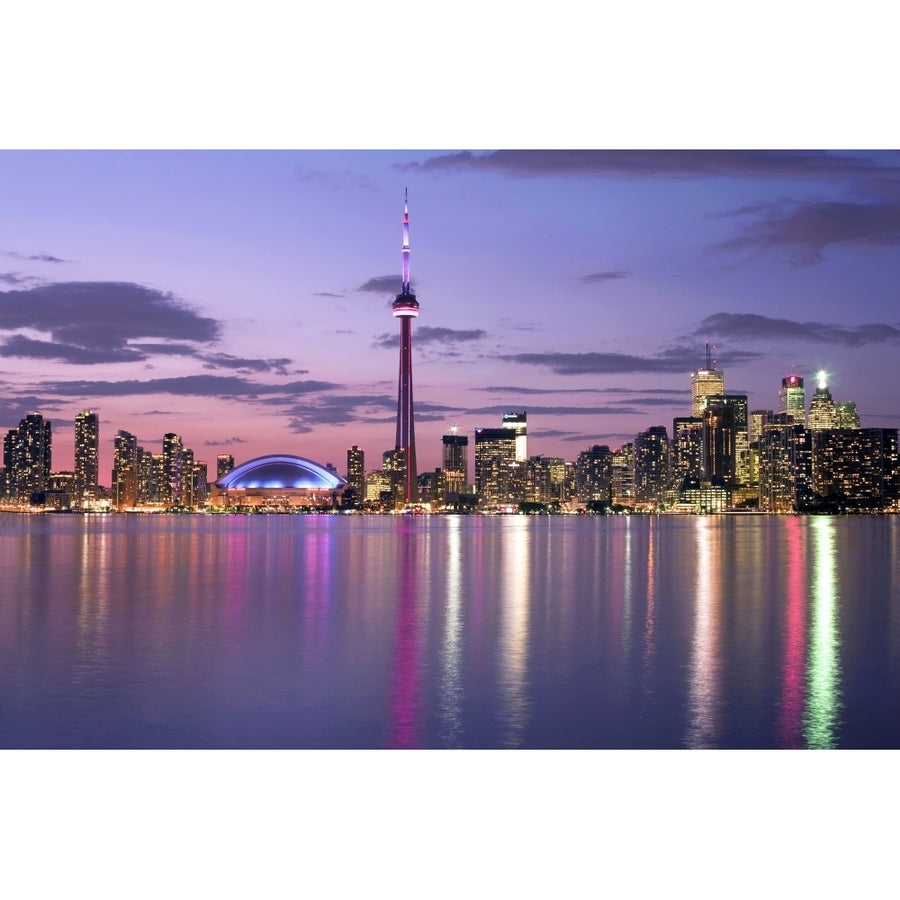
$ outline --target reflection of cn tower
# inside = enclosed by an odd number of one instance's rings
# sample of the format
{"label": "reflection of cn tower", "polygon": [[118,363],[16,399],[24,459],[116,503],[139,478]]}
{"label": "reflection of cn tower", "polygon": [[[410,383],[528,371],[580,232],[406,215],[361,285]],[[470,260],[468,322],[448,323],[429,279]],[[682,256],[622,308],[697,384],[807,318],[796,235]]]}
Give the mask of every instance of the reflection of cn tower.
{"label": "reflection of cn tower", "polygon": [[408,205],[405,194],[402,258],[402,288],[392,305],[393,316],[400,319],[400,357],[397,426],[395,449],[397,453],[397,464],[405,464],[405,502],[410,503],[419,501],[413,415],[411,324],[411,319],[418,316],[419,303],[410,289],[410,261]]}

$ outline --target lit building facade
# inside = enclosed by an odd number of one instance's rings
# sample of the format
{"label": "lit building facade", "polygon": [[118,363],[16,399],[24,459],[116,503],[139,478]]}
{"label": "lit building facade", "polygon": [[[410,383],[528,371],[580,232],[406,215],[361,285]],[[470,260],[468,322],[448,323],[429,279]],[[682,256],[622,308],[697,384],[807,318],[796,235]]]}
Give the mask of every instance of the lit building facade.
{"label": "lit building facade", "polygon": [[812,433],[812,455],[813,491],[820,506],[830,511],[878,511],[896,509],[898,494],[898,429],[874,429],[820,429]]}
{"label": "lit building facade", "polygon": [[468,484],[468,437],[454,432],[442,436],[442,469],[445,481],[443,487],[446,494],[462,494],[467,492]]}
{"label": "lit building facade", "polygon": [[613,451],[612,470],[612,486],[613,504],[627,506],[634,502],[634,442],[629,442]]}
{"label": "lit building facade", "polygon": [[162,499],[165,506],[171,508],[180,507],[185,504],[185,476],[183,452],[184,448],[181,437],[173,433],[168,433],[163,436],[162,450],[163,470]]}
{"label": "lit building facade", "polygon": [[723,485],[729,491],[746,482],[749,474],[748,403],[746,395],[732,394],[719,397],[709,397],[702,419],[702,445],[701,470],[704,480]]}
{"label": "lit building facade", "polygon": [[366,485],[365,500],[366,504],[376,506],[391,502],[391,481],[390,474],[381,469],[370,471],[366,476]]}
{"label": "lit building facade", "polygon": [[218,508],[289,510],[293,508],[314,509],[330,509],[337,505],[346,484],[345,479],[319,464],[307,459],[291,455],[270,455],[253,459],[238,466],[211,486],[211,503]]}
{"label": "lit building facade", "polygon": [[520,463],[524,463],[528,459],[527,448],[527,411],[520,412],[512,412],[504,413],[502,417],[502,427],[512,430],[515,436],[515,460]]}
{"label": "lit building facade", "polygon": [[715,396],[722,396],[725,392],[724,372],[716,368],[711,356],[711,349],[709,343],[706,343],[706,362],[705,367],[693,372],[691,378],[692,410],[692,417],[701,418],[707,402],[707,398]]}
{"label": "lit building facade", "polygon": [[791,414],[781,413],[773,416],[771,422],[764,428],[759,447],[759,507],[762,511],[781,513],[794,512],[808,509],[812,501],[812,456],[810,432],[801,425],[794,424]]}
{"label": "lit building facade", "polygon": [[835,428],[844,429],[849,429],[860,428],[860,419],[856,404],[854,401],[835,402]]}
{"label": "lit building facade", "polygon": [[42,414],[36,412],[27,415],[16,428],[9,431],[4,441],[4,462],[7,473],[8,491],[10,498],[21,504],[40,505],[44,502],[51,470],[51,458],[52,438],[51,423],[43,418]]}
{"label": "lit building facade", "polygon": [[347,452],[346,486],[344,496],[348,506],[354,507],[361,506],[365,502],[366,492],[365,452],[354,444]]}
{"label": "lit building facade", "polygon": [[575,463],[576,495],[579,502],[584,504],[595,503],[610,505],[612,501],[612,479],[613,455],[608,445],[594,445],[579,454]]}
{"label": "lit building facade", "polygon": [[658,505],[664,502],[669,480],[669,443],[667,429],[663,426],[654,426],[636,435],[634,442],[634,497],[637,502],[646,505]]}
{"label": "lit building facade", "polygon": [[678,486],[686,476],[700,477],[702,470],[702,452],[703,448],[702,431],[703,421],[702,417],[677,417],[673,419],[673,429],[671,445],[671,477],[673,485]]}
{"label": "lit building facade", "polygon": [[516,461],[516,435],[511,428],[475,428],[475,487],[481,504],[488,507],[518,502],[522,494],[522,480],[519,476],[520,465]]}
{"label": "lit building facade", "polygon": [[806,425],[806,397],[803,377],[794,374],[782,378],[782,384],[779,394],[779,412],[793,416],[794,425]]}
{"label": "lit building facade", "polygon": [[140,458],[143,451],[138,445],[136,436],[124,430],[119,430],[114,440],[114,462],[112,474],[112,506],[119,511],[135,508],[138,504],[139,492]]}
{"label": "lit building facade", "polygon": [[76,416],[74,424],[75,502],[75,506],[89,506],[98,498],[99,478],[99,415],[93,410],[84,410]]}

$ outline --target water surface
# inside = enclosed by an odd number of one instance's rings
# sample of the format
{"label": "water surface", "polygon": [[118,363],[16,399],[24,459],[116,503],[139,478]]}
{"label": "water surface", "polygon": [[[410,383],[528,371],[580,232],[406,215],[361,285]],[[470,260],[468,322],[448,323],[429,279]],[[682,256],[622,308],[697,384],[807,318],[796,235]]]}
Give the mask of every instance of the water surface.
{"label": "water surface", "polygon": [[220,748],[757,748],[900,747],[900,576],[897,517],[645,517],[36,516],[0,514],[0,747]]}

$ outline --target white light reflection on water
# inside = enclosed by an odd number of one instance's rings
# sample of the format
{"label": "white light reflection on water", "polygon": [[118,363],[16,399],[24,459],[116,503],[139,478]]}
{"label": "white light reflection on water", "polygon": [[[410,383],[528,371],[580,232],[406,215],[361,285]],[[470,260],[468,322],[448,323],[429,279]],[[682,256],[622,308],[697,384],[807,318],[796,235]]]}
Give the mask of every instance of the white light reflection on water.
{"label": "white light reflection on water", "polygon": [[719,623],[719,609],[721,588],[720,569],[722,562],[719,558],[720,543],[719,524],[717,520],[705,516],[696,518],[696,549],[697,557],[694,605],[694,635],[691,649],[688,704],[689,716],[686,743],[689,748],[702,748],[715,747],[718,726],[719,694],[719,664],[717,642]]}
{"label": "white light reflection on water", "polygon": [[531,568],[530,552],[531,528],[529,517],[508,517],[503,531],[501,617],[498,684],[501,701],[499,711],[504,721],[503,747],[517,747],[522,745],[530,710],[527,673]]}
{"label": "white light reflection on water", "polygon": [[440,697],[441,745],[450,748],[462,747],[461,738],[462,727],[461,708],[463,694],[461,664],[462,596],[461,584],[462,578],[462,560],[460,530],[460,518],[451,515],[447,520],[446,548],[447,552],[446,587],[445,619],[441,652],[441,688]]}
{"label": "white light reflection on water", "polygon": [[655,649],[654,633],[655,627],[654,617],[656,596],[656,544],[655,540],[656,528],[656,519],[651,519],[649,523],[648,536],[647,565],[647,599],[643,638],[644,646],[643,658],[644,662],[644,686],[646,692],[652,682],[653,668],[653,660]]}
{"label": "white light reflection on water", "polygon": [[808,702],[804,717],[804,735],[807,746],[816,750],[836,747],[835,731],[839,721],[840,703],[840,677],[837,593],[834,536],[834,520],[830,517],[817,517],[812,523],[814,539],[812,612],[807,677]]}
{"label": "white light reflection on water", "polygon": [[78,573],[78,580],[73,591],[73,597],[77,603],[77,635],[73,682],[79,688],[78,695],[81,700],[83,686],[96,676],[108,663],[108,637],[106,633],[108,627],[110,595],[109,589],[111,576],[110,543],[103,518],[85,516],[81,536],[72,542],[76,550],[77,560],[73,560],[73,570]]}

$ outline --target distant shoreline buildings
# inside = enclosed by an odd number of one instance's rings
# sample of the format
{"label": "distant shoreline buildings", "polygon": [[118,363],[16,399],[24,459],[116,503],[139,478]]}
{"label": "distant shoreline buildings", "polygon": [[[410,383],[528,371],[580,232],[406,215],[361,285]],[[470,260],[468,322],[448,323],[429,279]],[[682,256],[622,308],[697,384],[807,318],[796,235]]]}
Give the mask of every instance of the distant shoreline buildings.
{"label": "distant shoreline buildings", "polygon": [[[407,472],[397,464],[397,447],[383,452],[380,467],[367,470],[365,450],[356,444],[347,450],[346,474],[299,457],[265,457],[236,466],[234,457],[224,453],[217,458],[215,480],[209,481],[207,461],[198,459],[177,433],[165,433],[159,454],[143,449],[134,435],[120,429],[114,439],[114,461],[109,488],[99,484],[99,417],[94,409],[85,409],[75,419],[75,469],[71,472],[52,471],[52,424],[37,411],[28,415],[4,435],[0,490],[0,509],[18,511],[219,511],[223,510],[397,512],[605,512],[714,513],[743,510],[770,513],[900,513],[900,466],[896,428],[862,428],[855,402],[833,400],[824,372],[816,373],[817,386],[808,407],[797,400],[805,384],[796,372],[782,379],[778,409],[750,409],[747,395],[726,392],[724,373],[712,365],[707,350],[707,365],[691,374],[691,415],[673,418],[671,433],[664,425],[648,427],[618,449],[594,443],[572,459],[528,455],[528,411],[507,411],[496,425],[474,429],[474,480],[470,480],[470,437],[453,428],[441,438],[441,467],[417,476],[418,498],[410,501],[406,488]],[[227,477],[241,468],[258,473],[257,481]]]}

